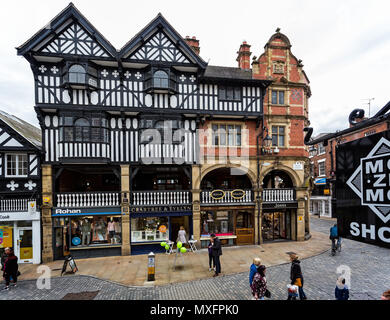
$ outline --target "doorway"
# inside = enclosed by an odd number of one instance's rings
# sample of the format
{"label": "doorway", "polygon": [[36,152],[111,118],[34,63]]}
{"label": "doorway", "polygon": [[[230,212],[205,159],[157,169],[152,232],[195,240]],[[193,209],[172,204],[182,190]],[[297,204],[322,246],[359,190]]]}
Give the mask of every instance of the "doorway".
{"label": "doorway", "polygon": [[237,238],[236,240],[236,244],[239,245],[247,245],[254,244],[254,222],[253,220],[254,216],[252,211],[241,210],[237,210],[239,211],[236,211],[235,220],[235,229]]}
{"label": "doorway", "polygon": [[290,211],[280,211],[278,212],[264,212],[262,222],[262,233],[263,241],[270,241],[291,239],[291,222]]}
{"label": "doorway", "polygon": [[20,262],[27,263],[33,263],[33,233],[32,228],[18,228],[16,232],[17,240],[17,255],[19,259]]}
{"label": "doorway", "polygon": [[189,216],[181,216],[177,217],[170,217],[170,231],[169,229],[170,240],[176,242],[176,241],[178,237],[178,233],[180,229],[180,226],[183,226],[186,232],[187,238],[187,240],[189,240],[192,234],[192,229],[189,222]]}

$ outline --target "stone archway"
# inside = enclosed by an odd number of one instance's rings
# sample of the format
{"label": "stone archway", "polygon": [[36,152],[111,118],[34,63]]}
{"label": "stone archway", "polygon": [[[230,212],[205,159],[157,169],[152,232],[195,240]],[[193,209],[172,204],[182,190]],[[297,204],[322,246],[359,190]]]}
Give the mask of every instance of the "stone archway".
{"label": "stone archway", "polygon": [[295,171],[288,167],[284,165],[280,165],[280,163],[277,167],[273,166],[264,170],[261,174],[260,179],[260,183],[263,183],[265,177],[273,171],[277,170],[278,171],[282,171],[286,173],[290,178],[293,184],[293,187],[300,187],[302,184],[302,182],[298,175]]}
{"label": "stone archway", "polygon": [[250,169],[239,165],[229,164],[215,164],[217,165],[213,165],[202,171],[200,175],[193,179],[193,188],[199,190],[200,190],[201,183],[202,181],[206,176],[208,174],[215,170],[220,169],[226,169],[226,168],[239,170],[244,171],[247,176],[252,184],[252,188],[256,188],[256,174]]}

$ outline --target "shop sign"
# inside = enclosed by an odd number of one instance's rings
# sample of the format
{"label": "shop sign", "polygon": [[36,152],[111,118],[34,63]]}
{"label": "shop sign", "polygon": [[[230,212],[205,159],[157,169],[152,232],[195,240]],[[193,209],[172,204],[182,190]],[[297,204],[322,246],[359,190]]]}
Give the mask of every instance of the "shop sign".
{"label": "shop sign", "polygon": [[298,208],[298,206],[297,202],[292,202],[294,203],[263,203],[262,206],[265,209],[289,209]]}
{"label": "shop sign", "polygon": [[215,200],[219,200],[225,197],[225,191],[221,190],[215,190],[210,193],[211,198],[213,198]]}
{"label": "shop sign", "polygon": [[55,209],[55,214],[81,214],[81,210],[79,209]]}
{"label": "shop sign", "polygon": [[32,201],[28,202],[28,213],[32,215],[36,213],[36,201]]}
{"label": "shop sign", "polygon": [[324,189],[324,195],[330,195],[330,189]]}
{"label": "shop sign", "polygon": [[52,213],[54,216],[59,215],[69,216],[76,215],[105,215],[103,214],[110,215],[120,215],[121,213],[120,207],[106,207],[104,208],[84,208],[80,209],[70,208],[63,209],[65,208],[54,208],[52,209]]}
{"label": "shop sign", "polygon": [[340,145],[336,153],[337,170],[336,175],[336,214],[340,236],[368,243],[375,244],[386,247],[390,247],[390,182],[389,178],[390,172],[390,131],[386,131],[372,135]]}
{"label": "shop sign", "polygon": [[161,233],[166,233],[167,229],[168,228],[164,225],[160,225],[158,229]]}
{"label": "shop sign", "polygon": [[314,182],[314,184],[319,185],[326,185],[326,178],[316,178]]}
{"label": "shop sign", "polygon": [[233,199],[239,200],[245,197],[245,191],[240,189],[236,189],[236,190],[231,191],[231,195]]}
{"label": "shop sign", "polygon": [[184,205],[180,206],[152,206],[134,207],[130,207],[130,212],[134,213],[153,212],[168,212],[166,213],[173,212],[179,212],[192,211],[192,206],[190,205]]}
{"label": "shop sign", "polygon": [[13,239],[12,235],[13,233],[13,229],[12,227],[4,226],[0,226],[0,248],[14,247],[13,246]]}
{"label": "shop sign", "polygon": [[303,170],[303,164],[300,162],[295,162],[293,165],[293,170]]}

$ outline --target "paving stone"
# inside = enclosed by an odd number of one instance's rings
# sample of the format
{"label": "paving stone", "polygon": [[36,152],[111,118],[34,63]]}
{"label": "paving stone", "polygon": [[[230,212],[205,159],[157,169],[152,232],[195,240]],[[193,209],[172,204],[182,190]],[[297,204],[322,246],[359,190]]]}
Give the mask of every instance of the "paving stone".
{"label": "paving stone", "polygon": [[[69,277],[59,277],[51,279],[51,289],[37,289],[35,280],[26,280],[18,282],[18,286],[7,291],[0,291],[0,300],[18,300],[22,299],[59,300],[69,293],[92,292],[100,291],[94,300],[154,300],[158,299],[171,300],[179,299],[184,300],[248,300],[252,298],[248,282],[248,272],[212,278],[212,272],[209,279],[199,280],[154,287],[129,287],[93,277],[76,275]],[[375,300],[380,299],[381,294],[390,288],[390,250],[350,240],[344,239],[342,247],[342,251],[335,256],[330,256],[330,250],[320,255],[302,260],[301,265],[304,278],[304,289],[308,299],[323,300],[334,300],[335,283],[338,277],[337,268],[344,265],[350,268],[351,273],[350,296],[351,300]],[[287,300],[287,285],[290,281],[290,263],[267,268],[267,275],[268,287],[272,294],[272,300]],[[332,221],[313,218],[310,223],[313,231],[327,233],[334,222]]]}

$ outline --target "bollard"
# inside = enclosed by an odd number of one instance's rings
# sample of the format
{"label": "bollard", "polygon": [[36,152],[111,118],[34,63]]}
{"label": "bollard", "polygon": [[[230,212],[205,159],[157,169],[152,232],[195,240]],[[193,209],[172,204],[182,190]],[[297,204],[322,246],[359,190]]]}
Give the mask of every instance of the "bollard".
{"label": "bollard", "polygon": [[148,277],[147,281],[155,281],[155,255],[152,251],[148,256]]}

